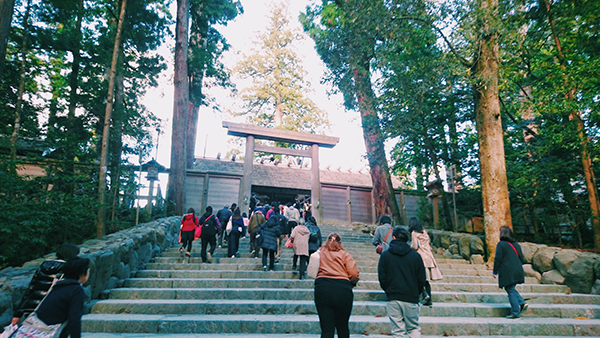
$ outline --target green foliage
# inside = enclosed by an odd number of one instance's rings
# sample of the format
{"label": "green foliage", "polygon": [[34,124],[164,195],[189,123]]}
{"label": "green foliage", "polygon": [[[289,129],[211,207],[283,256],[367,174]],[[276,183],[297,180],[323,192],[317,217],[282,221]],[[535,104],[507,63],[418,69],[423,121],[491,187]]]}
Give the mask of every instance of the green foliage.
{"label": "green foliage", "polygon": [[[94,191],[97,188],[93,182],[93,171],[88,172],[84,175],[81,171],[76,176],[65,175],[60,171],[56,171],[52,176],[36,178],[27,178],[11,174],[7,169],[7,161],[3,161],[0,165],[0,207],[3,211],[0,216],[0,269],[8,265],[17,266],[27,261],[52,252],[64,242],[69,242],[78,244],[91,237],[95,234],[95,205],[97,198]],[[66,180],[77,188],[75,192],[69,193],[57,189],[61,182]]]}
{"label": "green foliage", "polygon": [[320,109],[306,94],[310,89],[310,84],[305,80],[306,72],[302,66],[300,57],[296,53],[294,43],[303,38],[300,34],[289,27],[289,20],[286,6],[282,4],[273,7],[269,17],[269,24],[267,31],[259,33],[252,54],[243,56],[234,71],[241,79],[251,79],[253,84],[241,90],[240,95],[243,105],[241,112],[230,112],[234,115],[246,116],[249,123],[256,125],[282,128],[288,130],[316,133],[321,131],[329,125],[326,112]]}

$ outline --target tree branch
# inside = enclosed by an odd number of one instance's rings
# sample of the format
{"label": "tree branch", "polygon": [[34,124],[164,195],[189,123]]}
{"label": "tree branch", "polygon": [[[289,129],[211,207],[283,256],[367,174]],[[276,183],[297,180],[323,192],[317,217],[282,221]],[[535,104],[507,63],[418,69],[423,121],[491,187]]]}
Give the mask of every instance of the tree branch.
{"label": "tree branch", "polygon": [[393,23],[396,20],[411,20],[421,22],[433,28],[443,39],[452,52],[457,58],[461,63],[464,66],[468,68],[473,68],[473,63],[468,61],[468,60],[461,56],[449,40],[443,33],[440,29],[427,20],[421,18],[409,16],[402,16],[400,17],[391,18]]}
{"label": "tree branch", "polygon": [[[516,118],[509,110],[506,106],[502,98],[500,98],[500,102],[502,107],[506,113],[509,118],[517,125],[519,125],[521,124]],[[523,130],[524,129],[531,135],[535,137],[538,137],[538,134],[533,130],[527,126],[523,126]]]}

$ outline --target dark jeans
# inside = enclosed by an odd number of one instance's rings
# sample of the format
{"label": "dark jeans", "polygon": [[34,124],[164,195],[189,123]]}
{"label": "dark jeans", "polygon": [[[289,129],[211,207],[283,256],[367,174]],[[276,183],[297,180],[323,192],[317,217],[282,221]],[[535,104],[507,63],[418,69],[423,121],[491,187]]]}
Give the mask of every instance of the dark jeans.
{"label": "dark jeans", "polygon": [[181,234],[182,247],[188,252],[192,252],[192,245],[194,238],[195,231],[182,231]]}
{"label": "dark jeans", "polygon": [[258,257],[260,249],[261,248],[257,245],[256,236],[258,232],[259,231],[253,231],[251,232],[250,233],[250,252],[254,254],[251,255],[254,257]]}
{"label": "dark jeans", "polygon": [[314,298],[319,318],[321,330],[321,338],[333,338],[337,328],[338,338],[350,338],[348,322],[352,311],[353,299],[352,285],[349,280],[341,279],[319,278],[315,280]]}
{"label": "dark jeans", "polygon": [[525,302],[524,300],[516,289],[516,284],[512,284],[510,285],[509,285],[504,288],[507,293],[509,301],[511,308],[511,315],[515,317],[520,317],[520,306],[524,304]]}
{"label": "dark jeans", "polygon": [[239,246],[239,240],[241,233],[236,231],[231,231],[230,234],[228,243],[228,257],[230,257],[237,254],[237,253]]}
{"label": "dark jeans", "polygon": [[274,270],[275,256],[275,252],[276,251],[263,248],[262,263],[263,267],[267,266],[267,253],[269,256],[269,264],[268,269],[270,270]]}
{"label": "dark jeans", "polygon": [[304,255],[300,255],[299,258],[300,258],[299,273],[299,277],[300,279],[304,279],[306,276],[306,270],[308,262],[309,256]]}
{"label": "dark jeans", "polygon": [[212,236],[202,236],[201,239],[202,245],[201,254],[202,262],[206,262],[207,260],[207,247],[210,243],[210,251],[209,251],[211,255],[214,253],[216,245],[216,239],[214,235]]}

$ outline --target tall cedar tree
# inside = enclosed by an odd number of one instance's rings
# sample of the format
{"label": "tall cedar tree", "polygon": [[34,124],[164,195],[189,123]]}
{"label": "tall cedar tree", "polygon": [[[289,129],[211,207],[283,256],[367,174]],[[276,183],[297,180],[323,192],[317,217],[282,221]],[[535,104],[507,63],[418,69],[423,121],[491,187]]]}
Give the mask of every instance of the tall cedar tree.
{"label": "tall cedar tree", "polygon": [[398,205],[396,200],[384,147],[384,136],[381,129],[376,99],[371,82],[371,63],[374,57],[378,21],[386,11],[379,1],[365,2],[356,0],[342,1],[334,1],[324,0],[322,5],[307,9],[307,13],[302,18],[304,28],[315,41],[317,50],[322,60],[329,67],[329,72],[326,76],[327,80],[334,84],[343,93],[346,107],[360,111],[364,139],[373,185],[373,200],[376,216],[391,215],[398,225],[401,220]]}

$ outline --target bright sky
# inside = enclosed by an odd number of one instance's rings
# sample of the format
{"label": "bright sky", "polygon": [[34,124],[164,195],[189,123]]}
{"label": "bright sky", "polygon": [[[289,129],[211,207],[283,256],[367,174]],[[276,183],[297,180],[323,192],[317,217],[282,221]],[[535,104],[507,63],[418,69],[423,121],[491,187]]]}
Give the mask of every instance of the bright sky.
{"label": "bright sky", "polygon": [[[359,114],[353,111],[345,111],[341,95],[328,96],[329,87],[321,84],[321,77],[326,71],[315,50],[312,40],[307,36],[297,50],[304,62],[303,66],[308,73],[307,80],[312,84],[313,92],[307,95],[322,109],[328,112],[332,131],[327,135],[340,137],[339,144],[332,149],[320,149],[320,166],[322,170],[329,165],[333,169],[340,167],[344,170],[349,169],[357,170],[367,165],[367,161],[363,157],[365,150]],[[256,38],[257,32],[264,31],[268,23],[267,16],[270,12],[270,3],[277,3],[283,0],[241,0],[245,12],[235,20],[219,30],[226,38],[232,47],[230,51],[224,55],[224,63],[229,69],[235,65],[237,55],[244,53],[249,54],[252,41]],[[213,88],[208,91],[208,95],[214,98],[219,106],[221,112],[205,107],[200,109],[198,131],[196,143],[196,157],[202,157],[206,149],[206,158],[215,158],[218,153],[225,154],[228,150],[228,137],[220,122],[233,120],[228,114],[222,113],[233,107],[234,100],[228,91]],[[173,56],[170,51],[173,45],[171,40],[162,53],[169,63],[169,70],[162,75],[160,87],[148,93],[144,101],[149,110],[163,119],[163,130],[159,142],[157,161],[166,167],[170,166],[171,131],[173,108]],[[294,0],[289,2],[289,10],[292,18],[291,23],[302,33],[301,26],[297,19],[299,15],[311,1],[307,0]],[[161,184],[164,192],[166,182],[161,177]],[[154,150],[151,157],[156,156]]]}

